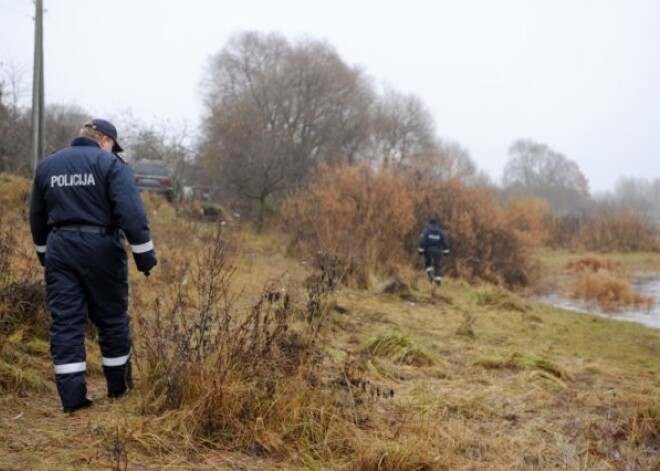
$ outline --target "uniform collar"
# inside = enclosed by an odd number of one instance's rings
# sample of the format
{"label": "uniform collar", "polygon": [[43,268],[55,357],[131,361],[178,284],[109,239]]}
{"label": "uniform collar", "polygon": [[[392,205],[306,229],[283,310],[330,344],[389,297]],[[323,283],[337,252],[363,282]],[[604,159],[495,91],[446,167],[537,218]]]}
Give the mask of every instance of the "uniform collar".
{"label": "uniform collar", "polygon": [[100,146],[96,140],[86,137],[77,137],[72,141],[71,146],[83,146],[96,147],[100,148]]}
{"label": "uniform collar", "polygon": [[[74,147],[83,146],[100,148],[98,142],[93,139],[86,137],[77,137],[72,141],[71,146]],[[112,155],[125,164],[126,162],[121,156],[116,153],[112,153]]]}

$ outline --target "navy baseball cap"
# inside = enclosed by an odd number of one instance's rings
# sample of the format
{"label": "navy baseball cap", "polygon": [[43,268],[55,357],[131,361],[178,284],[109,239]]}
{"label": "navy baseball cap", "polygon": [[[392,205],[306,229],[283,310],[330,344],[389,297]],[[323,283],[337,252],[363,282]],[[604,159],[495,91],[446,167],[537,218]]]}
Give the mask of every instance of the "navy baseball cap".
{"label": "navy baseball cap", "polygon": [[112,151],[115,153],[124,151],[117,141],[117,132],[116,128],[113,124],[106,120],[102,119],[94,119],[89,123],[85,124],[85,127],[89,127],[96,130],[101,133],[113,139],[114,143]]}

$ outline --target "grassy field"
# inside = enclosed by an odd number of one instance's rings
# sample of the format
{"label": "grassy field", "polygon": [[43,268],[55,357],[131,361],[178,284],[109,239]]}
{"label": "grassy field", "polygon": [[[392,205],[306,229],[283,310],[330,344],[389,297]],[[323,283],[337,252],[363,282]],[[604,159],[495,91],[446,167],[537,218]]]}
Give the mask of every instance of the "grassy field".
{"label": "grassy field", "polygon": [[[33,319],[24,326],[14,318],[0,348],[0,470],[44,469],[261,469],[498,470],[503,469],[660,470],[660,331],[547,307],[491,285],[472,286],[459,279],[447,279],[441,288],[431,291],[422,273],[406,288],[387,294],[376,288],[365,290],[340,289],[319,297],[322,305],[312,318],[306,279],[315,272],[311,262],[291,254],[286,238],[276,234],[257,235],[246,229],[229,229],[228,258],[222,266],[230,285],[226,295],[235,317],[249,318],[266,294],[286,292],[295,308],[286,326],[313,340],[304,347],[315,355],[314,368],[279,376],[269,394],[240,402],[259,381],[241,379],[219,388],[223,395],[209,399],[205,392],[217,387],[219,364],[190,363],[202,367],[195,377],[198,383],[184,385],[177,407],[154,406],[154,366],[149,359],[150,324],[139,321],[154,318],[157,307],[167,305],[177,285],[185,295],[178,298],[181,305],[198,305],[205,279],[183,269],[204,265],[204,250],[213,244],[210,225],[179,224],[170,207],[151,204],[154,235],[161,264],[148,280],[132,272],[132,312],[135,336],[136,389],[120,401],[108,402],[93,333],[88,336],[88,384],[96,406],[69,416],[60,412],[46,340]],[[660,271],[658,257],[647,254],[617,255],[630,270]],[[21,266],[40,272],[33,264],[26,225],[13,227],[25,244],[14,257],[12,271]],[[544,251],[540,255],[546,275],[557,274],[576,254]],[[277,311],[274,307],[261,318],[264,326]],[[12,306],[5,305],[1,313],[10,318]],[[212,429],[204,414],[215,417]],[[226,337],[218,345],[234,344]]]}

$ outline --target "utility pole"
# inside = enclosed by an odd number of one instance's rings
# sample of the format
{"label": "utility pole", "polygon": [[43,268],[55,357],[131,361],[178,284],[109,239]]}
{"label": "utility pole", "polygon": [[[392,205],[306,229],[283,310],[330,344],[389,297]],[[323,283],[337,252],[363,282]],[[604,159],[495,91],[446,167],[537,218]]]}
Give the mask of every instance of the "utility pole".
{"label": "utility pole", "polygon": [[32,137],[31,146],[32,166],[33,174],[36,170],[36,167],[43,154],[44,148],[44,82],[43,59],[43,0],[35,0],[35,24],[33,74],[32,105]]}

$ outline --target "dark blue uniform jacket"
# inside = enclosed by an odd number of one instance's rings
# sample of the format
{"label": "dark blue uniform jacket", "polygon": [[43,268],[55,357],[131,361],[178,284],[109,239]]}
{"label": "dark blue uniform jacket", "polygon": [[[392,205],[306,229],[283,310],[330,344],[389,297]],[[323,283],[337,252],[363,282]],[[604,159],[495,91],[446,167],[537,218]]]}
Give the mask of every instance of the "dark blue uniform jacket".
{"label": "dark blue uniform jacket", "polygon": [[71,146],[49,156],[38,165],[34,181],[30,212],[30,219],[33,241],[38,253],[45,253],[48,234],[53,228],[70,225],[90,225],[118,229],[122,229],[134,252],[143,253],[153,249],[147,219],[131,169],[118,157],[101,149],[94,140],[84,137],[73,139]]}
{"label": "dark blue uniform jacket", "polygon": [[449,250],[449,242],[442,229],[436,224],[428,224],[424,229],[420,237],[420,243],[419,248],[424,250],[427,253],[439,253],[442,251]]}

